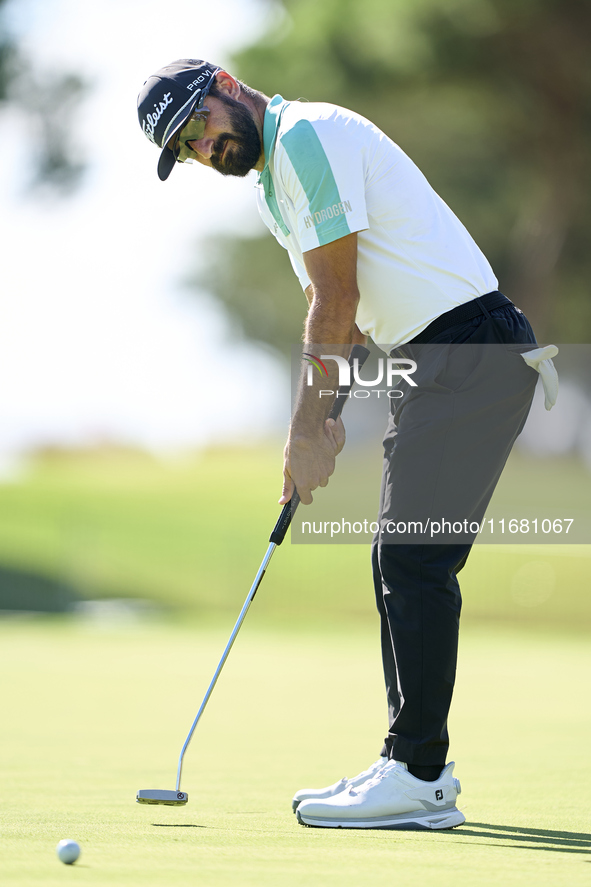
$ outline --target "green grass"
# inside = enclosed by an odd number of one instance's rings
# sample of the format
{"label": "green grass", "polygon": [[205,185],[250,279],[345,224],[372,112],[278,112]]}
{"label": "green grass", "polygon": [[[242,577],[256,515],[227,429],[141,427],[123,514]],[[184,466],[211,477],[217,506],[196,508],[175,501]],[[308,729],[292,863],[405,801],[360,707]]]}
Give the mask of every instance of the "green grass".
{"label": "green grass", "polygon": [[[195,618],[233,614],[240,608],[261,560],[278,513],[281,444],[249,448],[208,451],[176,462],[162,463],[140,453],[120,451],[50,453],[37,457],[20,482],[0,486],[0,565],[32,571],[70,585],[83,600],[108,596],[149,598],[161,606]],[[498,620],[528,625],[578,627],[588,624],[591,611],[588,580],[591,570],[591,546],[492,546],[476,546],[462,576],[466,620]],[[275,623],[288,621],[325,626],[335,620],[370,621],[374,612],[367,545],[292,545],[286,541],[272,563],[273,582],[266,581],[258,603],[262,618]],[[562,494],[579,509],[588,499],[589,474],[576,462],[553,462],[550,470],[543,461],[516,459],[506,469],[499,493],[512,509],[521,501],[543,504],[544,496]],[[338,470],[332,484],[339,484]]]}
{"label": "green grass", "polygon": [[[2,786],[0,880],[3,885],[169,885],[180,882],[207,887],[410,887],[419,884],[578,887],[589,883],[591,856],[589,819],[591,718],[587,699],[591,668],[589,644],[579,636],[472,628],[462,633],[458,681],[450,722],[453,758],[464,789],[458,803],[468,818],[463,827],[446,833],[324,831],[299,827],[289,807],[293,791],[307,784],[321,785],[364,768],[377,756],[386,723],[376,629],[359,626],[323,633],[263,630],[257,598],[187,755],[184,784],[191,800],[185,809],[142,807],[133,802],[138,788],[174,788],[177,754],[228,636],[230,623],[220,632],[153,624],[120,627],[55,619],[0,622],[1,707],[0,764]],[[56,843],[66,836],[80,841],[83,855],[74,867],[64,867],[53,854]]]}

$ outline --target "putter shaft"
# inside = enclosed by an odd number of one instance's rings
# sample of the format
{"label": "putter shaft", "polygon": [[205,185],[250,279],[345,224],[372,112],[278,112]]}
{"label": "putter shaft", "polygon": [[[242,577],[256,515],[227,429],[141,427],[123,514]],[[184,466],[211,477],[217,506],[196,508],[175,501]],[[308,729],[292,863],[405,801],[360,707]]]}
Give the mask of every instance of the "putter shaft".
{"label": "putter shaft", "polygon": [[178,765],[176,788],[176,792],[180,791],[183,760],[197,725],[211,695],[238,633],[265,573],[266,569],[277,546],[271,541],[238,618],[223,654],[197,714],[181,750]]}

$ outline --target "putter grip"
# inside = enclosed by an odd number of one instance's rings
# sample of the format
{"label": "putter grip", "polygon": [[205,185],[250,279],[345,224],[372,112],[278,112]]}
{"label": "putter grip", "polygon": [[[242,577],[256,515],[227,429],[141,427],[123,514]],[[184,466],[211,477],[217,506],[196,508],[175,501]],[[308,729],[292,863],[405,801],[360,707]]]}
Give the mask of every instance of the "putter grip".
{"label": "putter grip", "polygon": [[[296,489],[290,501],[284,505],[276,524],[270,536],[269,541],[277,545],[282,543],[289,527],[293,516],[300,502],[299,496]],[[350,385],[339,387],[331,409],[327,418],[336,420],[340,415],[351,390],[352,386],[352,380]],[[353,361],[357,359],[360,370],[370,353],[368,349],[361,345],[355,344],[352,349],[348,360],[349,366],[353,368]]]}

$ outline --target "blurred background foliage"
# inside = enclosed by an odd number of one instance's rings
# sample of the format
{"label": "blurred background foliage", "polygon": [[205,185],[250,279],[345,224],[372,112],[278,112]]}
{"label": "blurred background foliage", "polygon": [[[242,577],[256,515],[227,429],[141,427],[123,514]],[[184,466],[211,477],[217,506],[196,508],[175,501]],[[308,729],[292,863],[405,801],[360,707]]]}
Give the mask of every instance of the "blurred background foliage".
{"label": "blurred background foliage", "polygon": [[[587,290],[591,259],[587,244],[590,219],[589,182],[591,4],[578,0],[367,0],[363,5],[347,0],[270,0],[271,30],[235,57],[231,72],[268,94],[340,103],[372,119],[407,151],[466,225],[490,259],[507,294],[530,314],[541,340],[589,342],[591,311]],[[115,448],[85,453],[39,452],[21,478],[1,478],[0,541],[0,611],[65,612],[88,600],[143,599],[182,617],[234,614],[246,595],[277,514],[277,481],[282,467],[279,445],[206,452],[174,465]],[[64,196],[81,182],[84,161],[76,140],[76,114],[89,90],[76,72],[41,69],[6,28],[6,10],[21,0],[0,0],[0,109],[25,124],[21,167],[32,188]],[[464,575],[471,617],[549,626],[582,627],[589,624],[589,547],[504,550],[483,546],[474,553]],[[260,236],[216,235],[199,253],[209,261],[194,274],[202,292],[204,284],[226,308],[236,329],[285,357],[300,335],[307,305],[285,253],[261,225]],[[257,609],[271,620],[333,623],[336,611],[349,619],[375,619],[366,546],[286,546],[274,561],[270,592],[257,598]],[[538,488],[545,467],[530,476],[521,468],[515,476],[515,489]],[[587,477],[577,462],[574,487],[582,489]],[[544,595],[540,596],[540,573],[545,576]]]}
{"label": "blurred background foliage", "polygon": [[[588,244],[591,216],[588,161],[591,151],[591,4],[586,0],[367,0],[363,4],[350,0],[272,0],[275,26],[251,47],[235,56],[230,72],[269,95],[279,92],[286,98],[333,102],[355,110],[372,120],[407,152],[470,231],[493,265],[502,290],[528,314],[541,341],[586,342],[591,334],[591,253]],[[289,344],[300,339],[306,304],[287,257],[266,230],[258,236],[212,238],[207,283],[246,337],[268,344],[285,357]]]}
{"label": "blurred background foliage", "polygon": [[[0,611],[97,616],[140,615],[153,611],[156,616],[202,623],[232,623],[244,601],[266,549],[268,538],[280,511],[277,502],[282,459],[280,446],[273,444],[217,448],[168,462],[124,448],[106,447],[87,452],[38,451],[20,482],[0,486]],[[465,622],[502,622],[523,627],[588,632],[591,613],[589,592],[591,545],[476,545],[462,574]],[[325,629],[347,623],[377,625],[368,544],[291,544],[288,538],[276,553],[254,605],[257,623]],[[496,498],[503,515],[521,517],[520,508],[544,500],[537,513],[575,517],[589,485],[589,473],[571,459],[535,459],[529,455],[511,458]],[[347,481],[346,465],[338,464],[334,482]],[[539,476],[548,476],[554,481],[541,491]]]}
{"label": "blurred background foliage", "polygon": [[0,109],[17,111],[22,117],[26,136],[23,140],[21,169],[27,190],[59,196],[71,194],[80,184],[85,167],[81,148],[76,138],[75,127],[76,113],[90,86],[76,72],[39,69],[35,59],[27,55],[9,26],[10,15],[19,0],[0,0]]}

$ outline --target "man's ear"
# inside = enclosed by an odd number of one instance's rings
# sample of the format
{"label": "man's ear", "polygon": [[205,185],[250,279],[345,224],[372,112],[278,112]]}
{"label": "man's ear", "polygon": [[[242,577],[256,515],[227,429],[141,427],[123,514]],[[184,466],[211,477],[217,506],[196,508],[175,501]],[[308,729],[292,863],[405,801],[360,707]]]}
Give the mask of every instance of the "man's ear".
{"label": "man's ear", "polygon": [[219,90],[235,100],[240,96],[240,87],[238,83],[231,75],[224,71],[219,71],[216,76],[216,85]]}

